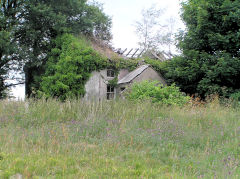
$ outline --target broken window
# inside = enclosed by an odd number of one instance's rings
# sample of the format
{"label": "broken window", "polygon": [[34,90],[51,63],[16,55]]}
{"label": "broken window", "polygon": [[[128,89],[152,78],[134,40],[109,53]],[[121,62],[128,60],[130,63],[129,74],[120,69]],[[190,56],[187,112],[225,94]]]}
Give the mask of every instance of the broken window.
{"label": "broken window", "polygon": [[114,99],[115,93],[115,88],[113,86],[109,85],[107,85],[107,100]]}
{"label": "broken window", "polygon": [[107,70],[107,77],[115,77],[115,72],[112,70]]}

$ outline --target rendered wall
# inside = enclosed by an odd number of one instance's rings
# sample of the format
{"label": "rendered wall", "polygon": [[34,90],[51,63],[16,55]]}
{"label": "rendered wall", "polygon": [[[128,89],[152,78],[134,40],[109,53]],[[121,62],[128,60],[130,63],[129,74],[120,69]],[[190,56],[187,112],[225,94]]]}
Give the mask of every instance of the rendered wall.
{"label": "rendered wall", "polygon": [[147,80],[154,81],[158,81],[164,85],[167,85],[163,77],[150,67],[145,70],[139,75],[130,82],[128,83],[124,83],[119,85],[117,89],[117,92],[116,92],[119,97],[124,97],[122,96],[122,92],[121,88],[125,88],[125,90],[126,88],[125,93],[127,89],[134,83],[141,82]]}
{"label": "rendered wall", "polygon": [[106,70],[102,70],[98,72],[96,71],[94,71],[91,75],[90,79],[88,81],[85,86],[85,92],[86,90],[85,98],[88,99],[100,99],[105,97],[106,91],[106,83],[104,79],[105,76],[106,78]]}
{"label": "rendered wall", "polygon": [[[91,75],[90,79],[88,81],[85,86],[86,93],[85,95],[85,99],[106,99],[107,91],[107,87],[108,81],[114,79],[114,77],[107,77],[107,70],[102,70],[100,71],[94,71]],[[118,79],[120,80],[122,78],[127,74],[129,73],[129,71],[124,69],[119,71]],[[115,95],[116,93],[116,88],[115,90]]]}

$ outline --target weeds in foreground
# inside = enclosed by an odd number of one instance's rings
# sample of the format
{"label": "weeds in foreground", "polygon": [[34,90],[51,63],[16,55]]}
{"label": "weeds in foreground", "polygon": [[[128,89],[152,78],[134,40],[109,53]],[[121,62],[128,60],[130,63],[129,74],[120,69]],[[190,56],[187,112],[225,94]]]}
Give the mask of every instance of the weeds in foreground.
{"label": "weeds in foreground", "polygon": [[127,101],[110,101],[96,102],[71,100],[64,103],[53,100],[30,100],[26,102],[0,101],[0,178],[7,178],[18,173],[22,174],[25,178],[112,178],[212,178],[240,178],[240,114],[239,109],[220,105],[216,100],[203,105],[194,105],[182,107],[161,106],[147,102],[138,104]]}

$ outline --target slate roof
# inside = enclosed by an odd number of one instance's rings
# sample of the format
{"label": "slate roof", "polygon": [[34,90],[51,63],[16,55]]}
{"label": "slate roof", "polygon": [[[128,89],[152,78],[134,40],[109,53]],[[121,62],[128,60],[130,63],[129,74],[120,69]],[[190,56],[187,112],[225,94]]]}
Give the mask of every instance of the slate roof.
{"label": "slate roof", "polygon": [[118,84],[128,83],[130,82],[139,75],[150,66],[148,65],[142,65],[136,69],[128,74],[120,80],[119,80]]}

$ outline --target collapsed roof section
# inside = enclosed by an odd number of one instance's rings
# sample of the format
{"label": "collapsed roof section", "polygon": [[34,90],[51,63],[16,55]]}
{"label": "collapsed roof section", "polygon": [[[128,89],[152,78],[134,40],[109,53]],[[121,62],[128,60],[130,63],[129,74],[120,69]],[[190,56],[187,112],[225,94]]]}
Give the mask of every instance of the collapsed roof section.
{"label": "collapsed roof section", "polygon": [[153,50],[147,50],[136,48],[138,49],[126,49],[128,48],[124,49],[118,48],[119,49],[114,49],[115,52],[120,55],[126,58],[133,58],[150,57],[148,58],[156,59],[162,61],[170,60],[173,56],[170,54],[168,54],[164,52],[156,52]]}
{"label": "collapsed roof section", "polygon": [[123,58],[127,59],[140,58],[148,57],[149,58],[158,60],[163,61],[170,60],[173,56],[173,55],[165,53],[166,52],[157,52],[153,50],[146,50],[138,48],[136,49],[133,48],[129,49],[128,48],[122,49],[121,48],[115,49],[109,44],[107,44],[99,40],[95,39],[91,39],[91,44],[94,50],[98,51],[99,53],[103,55],[109,59],[118,58]]}

